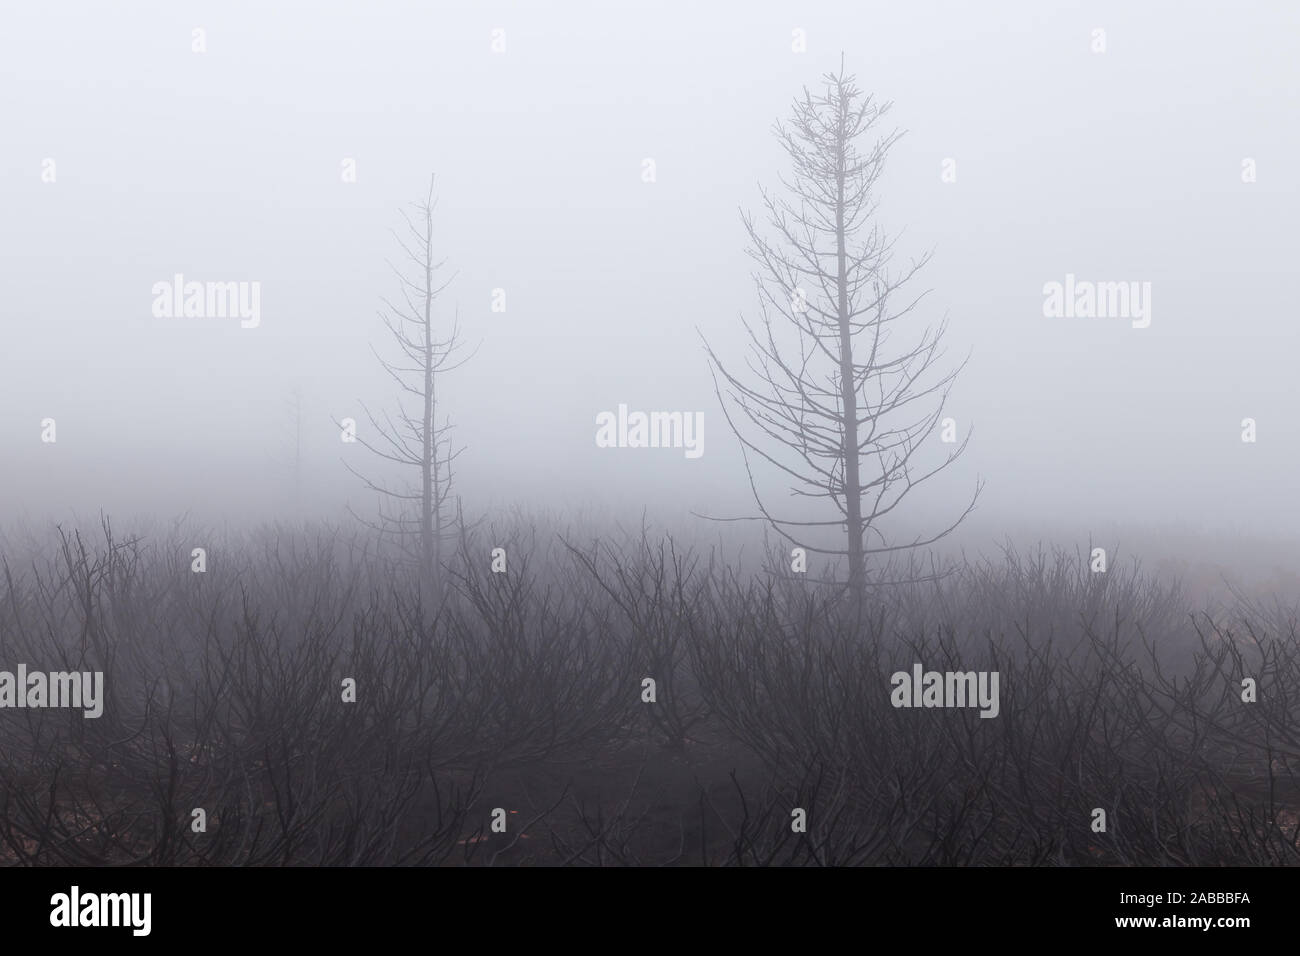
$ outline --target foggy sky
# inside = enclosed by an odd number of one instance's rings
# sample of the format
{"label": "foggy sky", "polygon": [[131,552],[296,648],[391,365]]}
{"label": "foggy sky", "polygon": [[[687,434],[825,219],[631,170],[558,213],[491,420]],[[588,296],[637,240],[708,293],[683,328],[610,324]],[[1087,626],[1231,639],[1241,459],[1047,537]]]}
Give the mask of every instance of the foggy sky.
{"label": "foggy sky", "polygon": [[[863,89],[894,104],[890,121],[908,132],[892,151],[879,189],[881,225],[899,233],[899,260],[933,249],[920,321],[949,320],[949,360],[971,355],[948,410],[973,436],[967,453],[916,506],[939,521],[983,478],[980,527],[1136,523],[1300,533],[1295,477],[1300,451],[1295,299],[1300,8],[1292,4],[830,3],[5,3],[0,23],[0,518],[65,516],[70,509],[272,517],[296,505],[327,516],[372,502],[339,460],[372,466],[360,445],[342,446],[333,419],[391,406],[397,394],[368,349],[387,347],[377,311],[397,285],[385,262],[401,255],[389,231],[437,173],[436,249],[459,275],[440,301],[440,323],[458,308],[466,339],[480,350],[442,389],[463,445],[457,485],[469,508],[593,505],[634,517],[647,505],[667,515],[753,513],[739,452],[719,409],[697,330],[736,365],[745,357],[740,317],[758,315],[740,208],[759,210],[759,184],[775,187],[786,160],[770,132],[797,94],[844,58]],[[622,403],[634,409],[705,412],[704,454],[595,447],[595,416]],[[261,282],[261,322],[153,318],[151,286],[179,272],[189,279]],[[1151,327],[1134,329],[1126,319],[1044,318],[1043,285],[1066,278],[1152,283]],[[306,472],[301,502],[292,495],[288,398],[294,385],[304,393]],[[57,419],[58,444],[40,443],[40,420]],[[1258,443],[1240,441],[1244,417],[1258,420]],[[207,53],[191,52],[193,28],[206,30]],[[490,311],[492,289],[506,289],[506,312]],[[793,29],[806,30],[808,52],[791,52]],[[356,159],[357,182],[341,182],[343,159]],[[1106,30],[1106,53],[1091,52],[1093,28]],[[1257,161],[1258,182],[1241,182],[1246,157]],[[642,182],[642,159],[655,159],[657,182]],[[956,182],[941,182],[943,159],[956,160]],[[506,52],[491,52],[494,28],[505,30]],[[56,161],[56,182],[40,179],[46,158]]]}

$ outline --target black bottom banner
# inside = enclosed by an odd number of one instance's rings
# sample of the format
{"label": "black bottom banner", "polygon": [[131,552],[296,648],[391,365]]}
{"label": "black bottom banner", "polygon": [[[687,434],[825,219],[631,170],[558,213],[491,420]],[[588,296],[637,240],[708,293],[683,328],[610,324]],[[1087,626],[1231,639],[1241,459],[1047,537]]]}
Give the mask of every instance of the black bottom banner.
{"label": "black bottom banner", "polygon": [[434,945],[451,934],[489,937],[498,944],[516,933],[521,940],[550,936],[560,927],[589,940],[669,939],[691,927],[688,934],[773,942],[787,935],[806,944],[846,930],[855,937],[977,944],[1060,939],[1125,939],[1139,946],[1182,944],[1194,936],[1232,945],[1239,940],[1272,940],[1294,923],[1295,875],[1284,869],[863,869],[794,874],[627,873],[598,879],[579,871],[486,873],[472,869],[47,869],[0,870],[9,938],[79,936],[78,944],[97,938],[125,945],[280,943],[340,946],[400,933],[431,934]]}

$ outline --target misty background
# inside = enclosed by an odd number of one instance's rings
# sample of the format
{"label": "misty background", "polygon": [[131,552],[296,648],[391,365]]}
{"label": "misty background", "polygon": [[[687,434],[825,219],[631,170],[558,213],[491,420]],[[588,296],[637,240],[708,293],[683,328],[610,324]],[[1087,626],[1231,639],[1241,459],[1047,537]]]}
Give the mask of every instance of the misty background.
{"label": "misty background", "polygon": [[[0,26],[0,521],[189,513],[229,521],[365,511],[375,504],[339,459],[376,471],[364,447],[342,444],[332,420],[392,407],[399,394],[369,350],[392,354],[376,311],[396,290],[398,208],[421,198],[436,172],[435,247],[459,275],[441,299],[440,326],[458,309],[465,339],[479,351],[439,389],[463,446],[455,484],[469,514],[521,508],[592,512],[637,522],[644,510],[671,527],[699,523],[691,514],[753,514],[739,447],[721,415],[698,332],[737,365],[746,348],[739,316],[758,315],[740,208],[759,211],[759,184],[776,189],[786,159],[770,132],[801,90],[844,61],[864,91],[895,104],[888,121],[908,132],[891,152],[881,186],[880,224],[898,234],[898,259],[935,251],[915,285],[930,289],[917,323],[949,319],[948,363],[970,356],[947,410],[973,436],[966,454],[913,499],[909,519],[928,529],[955,516],[980,476],[987,486],[962,538],[976,547],[1007,534],[1075,540],[1094,534],[1166,550],[1267,549],[1267,565],[1286,563],[1299,528],[1294,473],[1300,458],[1295,290],[1300,8],[1285,4],[1004,3],[996,11],[954,3],[492,3],[5,4]],[[595,416],[622,403],[634,410],[704,411],[704,454],[595,447]],[[151,287],[178,272],[188,280],[261,282],[261,326],[244,330],[237,319],[154,319]],[[1042,286],[1070,274],[1086,280],[1152,282],[1151,327],[1135,330],[1127,319],[1045,319]],[[292,389],[301,388],[304,418],[302,494],[294,494]],[[39,441],[44,417],[58,420],[57,445]],[[1258,421],[1258,443],[1241,442],[1242,418]],[[1242,183],[1242,159],[1257,161],[1258,182]],[[205,29],[207,52],[192,53],[192,29]],[[807,31],[807,53],[791,52],[794,29]],[[41,182],[43,160],[56,160],[57,182]],[[957,182],[940,181],[945,158],[956,160]],[[1092,53],[1093,29],[1106,30],[1106,53]],[[506,290],[506,312],[490,310],[494,288]],[[492,53],[492,30],[505,30],[506,52]],[[341,181],[341,162],[352,158],[358,181]],[[655,160],[656,182],[642,181],[643,159]]]}

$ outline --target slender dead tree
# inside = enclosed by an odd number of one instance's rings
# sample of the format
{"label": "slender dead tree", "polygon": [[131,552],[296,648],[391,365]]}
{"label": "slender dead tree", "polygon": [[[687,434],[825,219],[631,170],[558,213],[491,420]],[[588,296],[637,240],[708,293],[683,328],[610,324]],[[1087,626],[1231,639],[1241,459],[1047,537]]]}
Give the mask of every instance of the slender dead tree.
{"label": "slender dead tree", "polygon": [[[909,283],[930,259],[929,253],[897,270],[891,265],[894,242],[878,225],[875,188],[889,150],[902,134],[875,132],[891,105],[862,94],[843,67],[827,76],[820,95],[804,90],[788,123],[776,122],[773,131],[792,163],[793,174],[779,178],[788,196],[778,196],[760,187],[770,240],[749,213],[741,213],[751,244],[746,251],[756,262],[761,326],[742,318],[750,343],[748,383],[727,369],[705,339],[718,398],[731,429],[739,438],[758,514],[731,520],[764,520],[786,540],[809,551],[848,557],[850,588],[865,584],[869,557],[928,546],[951,532],[973,509],[981,484],[956,520],[938,532],[901,543],[887,542],[880,525],[918,484],[950,465],[965,449],[969,434],[935,465],[924,466],[922,449],[941,422],[950,386],[965,361],[946,374],[938,368],[947,320],[904,343],[900,334],[925,292],[913,295]],[[776,517],[759,492],[751,459],[764,460],[792,479],[791,494],[798,498],[829,499],[840,517],[829,521]],[[814,544],[805,538],[838,526],[847,533],[843,547]]]}
{"label": "slender dead tree", "polygon": [[445,415],[439,420],[438,390],[443,377],[473,356],[463,355],[458,308],[442,337],[435,327],[434,306],[456,275],[440,278],[446,259],[435,259],[433,227],[435,177],[431,177],[427,199],[411,204],[413,211],[399,210],[406,229],[392,233],[405,258],[403,268],[388,262],[397,278],[401,295],[394,301],[385,297],[379,316],[397,346],[398,359],[392,360],[370,350],[402,391],[396,414],[386,413],[380,419],[361,403],[375,440],[358,433],[355,441],[382,459],[402,467],[412,479],[398,491],[365,476],[347,464],[348,469],[380,496],[378,522],[357,518],[383,535],[391,535],[407,554],[419,561],[422,574],[433,575],[441,562],[443,542],[454,537],[460,510],[452,495],[453,463],[464,448],[453,448],[450,421]]}

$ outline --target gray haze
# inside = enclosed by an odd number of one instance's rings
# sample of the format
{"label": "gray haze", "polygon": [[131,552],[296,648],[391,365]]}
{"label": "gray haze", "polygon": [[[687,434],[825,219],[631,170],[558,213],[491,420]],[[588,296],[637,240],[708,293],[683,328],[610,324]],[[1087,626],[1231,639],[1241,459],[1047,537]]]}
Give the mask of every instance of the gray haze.
{"label": "gray haze", "polygon": [[[949,360],[971,355],[949,411],[973,436],[967,454],[917,501],[919,519],[947,517],[980,476],[988,482],[973,526],[984,536],[1062,527],[1070,534],[1157,525],[1200,533],[1296,534],[1300,420],[1295,371],[1300,335],[1294,300],[1300,157],[1300,8],[1293,4],[835,3],[223,3],[5,3],[0,23],[0,521],[88,513],[273,517],[372,505],[339,459],[371,464],[362,447],[342,444],[332,420],[391,405],[397,394],[368,349],[387,347],[376,310],[397,288],[385,262],[401,255],[389,231],[438,174],[437,246],[459,275],[441,301],[480,350],[442,392],[464,445],[457,486],[469,509],[590,507],[635,521],[644,507],[680,523],[691,513],[752,514],[738,446],[722,419],[697,331],[736,363],[745,353],[739,318],[757,307],[741,217],[786,166],[770,129],[799,92],[845,60],[864,90],[893,103],[892,122],[909,131],[892,152],[881,190],[881,218],[904,257],[934,249],[921,320],[950,319]],[[704,411],[704,453],[596,448],[595,416],[622,403],[639,410]],[[261,320],[153,318],[151,286],[179,272],[188,279],[261,282]],[[1044,317],[1043,285],[1066,277],[1152,283],[1152,321]],[[303,492],[293,494],[289,399],[299,386],[305,409]],[[57,444],[40,443],[41,419],[57,420]],[[1240,440],[1245,417],[1257,419],[1258,442]],[[207,53],[192,53],[192,29],[206,30]],[[806,30],[808,52],[791,52],[793,29]],[[340,181],[344,159],[356,159],[357,182]],[[1256,161],[1258,182],[1242,182],[1243,159]],[[490,310],[494,288],[506,289],[506,312]],[[1092,53],[1093,28],[1106,30],[1106,52]],[[956,182],[940,181],[945,158],[956,160]],[[642,182],[643,159],[655,160],[657,182]],[[491,51],[493,29],[505,30],[506,52]],[[55,160],[56,182],[42,182],[43,160]]]}

